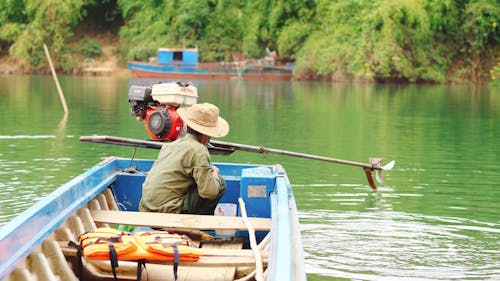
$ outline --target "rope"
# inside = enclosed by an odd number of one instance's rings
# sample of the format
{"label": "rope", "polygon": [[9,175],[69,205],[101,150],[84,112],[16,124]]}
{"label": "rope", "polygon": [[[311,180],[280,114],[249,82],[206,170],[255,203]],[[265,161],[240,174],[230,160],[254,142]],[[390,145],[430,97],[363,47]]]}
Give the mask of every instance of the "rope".
{"label": "rope", "polygon": [[256,242],[255,231],[253,227],[249,221],[247,217],[246,209],[244,200],[240,197],[238,199],[242,215],[242,217],[248,229],[249,234],[250,246],[254,254],[256,262],[256,273],[255,280],[259,281],[263,281],[264,280],[263,273],[263,267],[262,258],[260,254],[260,251]]}
{"label": "rope", "polygon": [[[270,231],[258,245],[258,249],[261,251],[268,251],[269,249],[270,233]],[[253,270],[252,272],[247,275],[235,280],[236,281],[246,281],[255,280],[255,278],[256,270]],[[264,276],[265,276],[268,269],[266,269],[265,273],[264,271]]]}

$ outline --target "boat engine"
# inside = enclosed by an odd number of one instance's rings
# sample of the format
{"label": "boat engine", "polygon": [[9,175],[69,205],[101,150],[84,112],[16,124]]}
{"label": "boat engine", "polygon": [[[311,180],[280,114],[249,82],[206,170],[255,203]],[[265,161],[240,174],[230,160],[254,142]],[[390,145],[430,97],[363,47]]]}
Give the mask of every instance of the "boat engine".
{"label": "boat engine", "polygon": [[131,116],[137,116],[139,120],[144,121],[146,130],[152,140],[161,141],[172,141],[185,132],[184,125],[177,112],[178,108],[184,106],[190,106],[196,103],[197,97],[197,91],[194,86],[187,84],[183,84],[179,82],[173,83],[162,83],[156,84],[151,87],[137,86],[131,86],[128,95],[128,100],[131,107]]}

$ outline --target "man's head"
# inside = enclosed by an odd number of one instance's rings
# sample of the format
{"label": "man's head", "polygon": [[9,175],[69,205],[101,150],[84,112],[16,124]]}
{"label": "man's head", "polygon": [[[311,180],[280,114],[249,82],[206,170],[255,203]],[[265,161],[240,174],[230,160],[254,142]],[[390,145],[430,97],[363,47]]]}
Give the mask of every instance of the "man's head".
{"label": "man's head", "polygon": [[219,116],[219,109],[215,105],[208,103],[204,103],[200,104],[195,104],[192,106],[179,108],[177,111],[179,115],[186,125],[192,129],[202,134],[212,137],[222,137],[226,135],[229,131],[229,126],[227,122],[223,118]]}

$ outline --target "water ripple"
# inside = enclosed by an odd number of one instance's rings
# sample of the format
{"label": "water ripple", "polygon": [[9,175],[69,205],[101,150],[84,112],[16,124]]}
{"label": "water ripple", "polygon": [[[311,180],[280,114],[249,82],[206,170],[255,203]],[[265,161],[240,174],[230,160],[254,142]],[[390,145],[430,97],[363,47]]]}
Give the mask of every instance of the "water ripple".
{"label": "water ripple", "polygon": [[[365,280],[386,280],[403,278],[407,280],[461,280],[500,277],[500,244],[497,240],[500,226],[471,221],[461,218],[446,218],[399,212],[358,212],[317,210],[299,213],[301,222],[308,272],[315,274]],[[476,271],[480,265],[482,270]]]}
{"label": "water ripple", "polygon": [[0,139],[49,139],[56,138],[56,136],[54,135],[0,135]]}

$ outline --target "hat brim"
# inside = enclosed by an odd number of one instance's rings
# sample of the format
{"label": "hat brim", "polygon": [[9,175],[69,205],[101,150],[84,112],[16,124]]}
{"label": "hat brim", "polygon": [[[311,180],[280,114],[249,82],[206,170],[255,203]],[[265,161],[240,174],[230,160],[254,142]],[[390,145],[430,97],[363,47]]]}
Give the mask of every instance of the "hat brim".
{"label": "hat brim", "polygon": [[226,120],[219,116],[217,121],[217,125],[213,127],[206,126],[198,124],[191,119],[191,115],[188,107],[182,107],[176,110],[180,117],[185,123],[189,127],[196,131],[208,136],[213,137],[223,137],[227,135],[229,131],[229,125]]}

